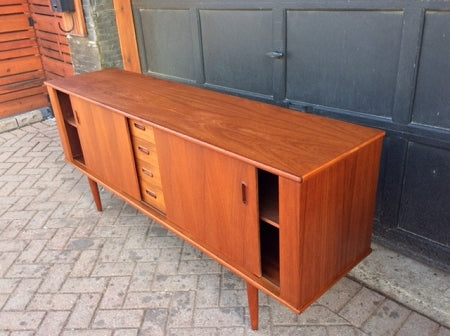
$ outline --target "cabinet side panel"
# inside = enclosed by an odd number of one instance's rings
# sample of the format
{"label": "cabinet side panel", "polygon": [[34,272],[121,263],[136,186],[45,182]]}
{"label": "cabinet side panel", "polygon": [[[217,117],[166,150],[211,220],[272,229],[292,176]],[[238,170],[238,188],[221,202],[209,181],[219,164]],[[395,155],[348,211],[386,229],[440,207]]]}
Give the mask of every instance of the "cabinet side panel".
{"label": "cabinet side panel", "polygon": [[301,184],[300,219],[298,232],[301,236],[299,240],[300,284],[300,310],[304,309],[327,290],[353,267],[368,255],[371,251],[370,247],[377,186],[382,139],[379,139],[341,159],[331,166],[308,179]]}

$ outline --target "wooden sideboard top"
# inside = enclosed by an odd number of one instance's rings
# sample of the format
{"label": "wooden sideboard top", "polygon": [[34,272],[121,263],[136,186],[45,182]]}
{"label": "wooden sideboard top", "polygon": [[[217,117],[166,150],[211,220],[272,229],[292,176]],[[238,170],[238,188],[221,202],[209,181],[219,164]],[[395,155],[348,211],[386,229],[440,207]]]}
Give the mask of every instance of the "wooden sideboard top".
{"label": "wooden sideboard top", "polygon": [[384,136],[382,131],[327,118],[294,111],[284,108],[174,82],[149,77],[144,75],[117,69],[110,69],[51,81],[45,84],[61,91],[79,96],[132,117],[144,120],[165,129],[213,146],[261,166],[298,180],[304,179],[325,165],[327,165],[364,144]]}

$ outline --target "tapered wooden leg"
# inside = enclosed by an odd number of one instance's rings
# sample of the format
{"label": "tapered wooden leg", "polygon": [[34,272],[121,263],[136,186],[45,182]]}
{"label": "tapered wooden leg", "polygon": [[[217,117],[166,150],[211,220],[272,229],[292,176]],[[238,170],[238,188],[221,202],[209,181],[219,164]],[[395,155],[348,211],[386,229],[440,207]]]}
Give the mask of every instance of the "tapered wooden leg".
{"label": "tapered wooden leg", "polygon": [[102,205],[99,191],[97,183],[93,180],[89,178],[88,179],[88,180],[92,195],[93,195],[94,201],[96,205],[98,211],[102,211]]}
{"label": "tapered wooden leg", "polygon": [[249,310],[250,314],[251,326],[253,330],[257,330],[258,328],[259,314],[259,306],[258,289],[254,286],[247,282],[247,290],[248,300]]}

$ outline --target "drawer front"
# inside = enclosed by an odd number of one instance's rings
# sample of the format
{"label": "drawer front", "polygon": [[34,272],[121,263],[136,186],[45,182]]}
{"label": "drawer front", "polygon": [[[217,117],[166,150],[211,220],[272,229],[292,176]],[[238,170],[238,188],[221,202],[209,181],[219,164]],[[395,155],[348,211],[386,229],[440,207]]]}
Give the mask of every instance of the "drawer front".
{"label": "drawer front", "polygon": [[158,166],[158,162],[155,144],[146,141],[139,138],[134,137],[133,140],[133,147],[136,159],[149,163],[155,166]]}
{"label": "drawer front", "polygon": [[152,162],[148,162],[137,159],[136,162],[139,178],[146,181],[151,184],[159,186],[161,189],[161,180],[158,163],[157,165]]}
{"label": "drawer front", "polygon": [[140,138],[148,142],[155,144],[155,139],[153,129],[153,127],[140,121],[129,119],[128,121],[131,134],[136,137]]}
{"label": "drawer front", "polygon": [[166,211],[164,198],[163,193],[160,187],[147,182],[147,181],[141,179],[140,182],[142,198],[143,201],[159,210],[164,213]]}

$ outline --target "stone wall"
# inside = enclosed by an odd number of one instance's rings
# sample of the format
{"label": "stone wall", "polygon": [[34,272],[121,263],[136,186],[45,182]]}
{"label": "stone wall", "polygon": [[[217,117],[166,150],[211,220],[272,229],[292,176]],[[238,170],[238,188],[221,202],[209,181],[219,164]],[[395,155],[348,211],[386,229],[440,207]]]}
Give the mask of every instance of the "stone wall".
{"label": "stone wall", "polygon": [[83,9],[86,22],[87,34],[86,38],[72,35],[68,36],[75,73],[84,73],[114,67],[123,68],[122,58],[120,49],[114,8],[112,0],[83,0]]}

